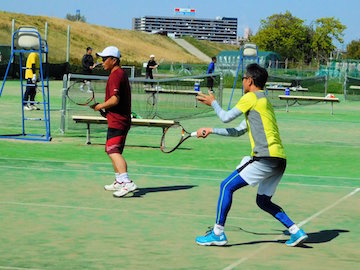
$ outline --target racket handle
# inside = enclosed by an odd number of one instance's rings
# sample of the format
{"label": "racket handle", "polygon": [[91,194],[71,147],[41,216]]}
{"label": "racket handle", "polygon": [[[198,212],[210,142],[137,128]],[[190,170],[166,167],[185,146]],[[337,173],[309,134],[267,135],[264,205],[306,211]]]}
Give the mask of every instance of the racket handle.
{"label": "racket handle", "polygon": [[96,102],[88,107],[90,107],[90,108],[94,109],[96,106],[96,105],[100,104]]}
{"label": "racket handle", "polygon": [[197,137],[197,132],[195,131],[196,132],[191,132],[190,136],[193,137]]}
{"label": "racket handle", "polygon": [[105,118],[106,118],[107,114],[106,111],[102,110],[99,110],[100,115]]}

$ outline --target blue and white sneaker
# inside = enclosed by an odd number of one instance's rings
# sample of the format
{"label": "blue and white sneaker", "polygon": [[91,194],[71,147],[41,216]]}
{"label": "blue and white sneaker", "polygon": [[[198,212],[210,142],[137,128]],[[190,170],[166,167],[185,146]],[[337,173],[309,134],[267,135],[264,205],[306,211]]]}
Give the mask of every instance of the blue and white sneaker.
{"label": "blue and white sneaker", "polygon": [[228,242],[226,236],[224,232],[220,235],[216,235],[211,229],[205,236],[200,236],[196,237],[196,243],[203,246],[209,246],[211,245],[222,246],[226,244]]}
{"label": "blue and white sneaker", "polygon": [[302,229],[298,229],[300,230],[295,234],[291,234],[291,238],[285,242],[286,245],[291,247],[298,246],[296,245],[300,244],[305,241],[308,237],[308,236]]}

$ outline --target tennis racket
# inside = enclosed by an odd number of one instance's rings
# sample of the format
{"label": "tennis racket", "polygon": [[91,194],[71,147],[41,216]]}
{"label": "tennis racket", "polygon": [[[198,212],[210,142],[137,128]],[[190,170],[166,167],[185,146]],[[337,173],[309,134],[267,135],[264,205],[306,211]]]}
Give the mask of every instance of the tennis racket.
{"label": "tennis racket", "polygon": [[[191,137],[197,137],[197,132],[195,131],[190,133],[185,130],[182,126],[178,124],[175,124],[165,129],[163,134],[162,136],[160,148],[162,152],[166,153],[170,153],[177,149],[184,141]],[[202,134],[205,135],[205,129]]]}
{"label": "tennis racket", "polygon": [[102,59],[98,59],[94,65],[93,64],[93,69],[98,66],[102,64]]}
{"label": "tennis racket", "polygon": [[[164,58],[162,58],[158,63],[157,61],[157,65],[159,66],[164,62]],[[156,74],[157,72],[158,74],[158,67],[155,68],[155,69]]]}
{"label": "tennis racket", "polygon": [[[95,98],[94,89],[93,91],[89,85],[84,84],[84,81],[77,81],[67,88],[67,93],[66,93],[69,100],[74,103],[81,106],[88,106],[92,108],[94,108],[98,103]],[[106,117],[106,112],[103,110],[99,110],[100,114],[104,117]]]}

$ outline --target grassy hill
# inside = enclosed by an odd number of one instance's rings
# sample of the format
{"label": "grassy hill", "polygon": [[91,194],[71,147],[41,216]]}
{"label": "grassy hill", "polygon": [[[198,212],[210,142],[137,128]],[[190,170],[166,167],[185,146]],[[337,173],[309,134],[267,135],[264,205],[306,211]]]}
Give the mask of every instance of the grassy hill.
{"label": "grassy hill", "polygon": [[210,57],[215,56],[220,52],[224,50],[239,50],[239,46],[232,45],[230,44],[226,44],[214,42],[203,40],[198,40],[192,37],[188,36],[184,37],[184,39],[191,44],[196,47],[205,54]]}
{"label": "grassy hill", "polygon": [[158,35],[152,35],[145,33],[136,31],[115,29],[81,22],[72,22],[65,19],[43,16],[34,16],[0,11],[0,44],[10,45],[11,41],[11,21],[15,18],[15,28],[22,26],[36,26],[43,38],[44,36],[45,21],[48,23],[48,31],[49,63],[66,62],[67,31],[67,26],[70,25],[71,29],[70,54],[70,62],[75,64],[80,62],[87,46],[92,46],[95,52],[100,51],[105,47],[111,45],[117,46],[120,50],[122,54],[122,63],[141,63],[147,61],[150,54],[155,54],[157,59],[163,59],[167,62],[199,63],[200,61],[187,52],[170,39],[170,38]]}

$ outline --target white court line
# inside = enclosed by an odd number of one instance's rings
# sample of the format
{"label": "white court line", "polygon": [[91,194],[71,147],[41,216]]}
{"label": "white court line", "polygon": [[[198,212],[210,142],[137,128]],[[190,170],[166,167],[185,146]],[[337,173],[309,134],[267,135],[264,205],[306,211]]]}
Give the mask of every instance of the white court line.
{"label": "white court line", "polygon": [[[158,169],[162,169],[181,170],[190,171],[194,170],[196,171],[213,172],[217,172],[230,173],[232,169],[220,169],[200,168],[188,167],[184,166],[180,167],[173,166],[151,165],[133,164],[129,161],[129,166],[134,167],[154,168]],[[106,162],[85,162],[87,161],[81,162],[77,162],[66,160],[49,160],[45,159],[41,160],[34,159],[12,158],[0,157],[0,160],[6,160],[25,161],[29,161],[36,162],[37,165],[39,162],[58,163],[65,163],[76,164],[99,165],[105,165],[110,167],[112,163]],[[315,178],[338,179],[356,180],[360,180],[360,177],[354,177],[332,176],[313,175],[295,174],[289,174],[285,173],[284,176],[294,177]]]}
{"label": "white court line", "polygon": [[[334,207],[343,201],[347,199],[355,194],[360,191],[360,188],[357,188],[351,192],[327,207],[319,211],[313,215],[306,219],[300,222],[298,225],[300,227],[304,225],[310,221],[315,218]],[[222,269],[225,270],[231,270],[237,267],[248,260],[249,259],[253,257],[262,251],[269,246],[270,246],[270,243],[265,243],[265,244],[249,255],[240,259],[237,261]],[[273,239],[273,241],[281,240],[282,236],[282,235]]]}
{"label": "white court line", "polygon": [[16,267],[0,266],[0,269],[9,270],[41,270],[43,269],[34,268],[30,268]]}
{"label": "white court line", "polygon": [[[16,169],[36,171],[40,171],[44,172],[48,171],[69,172],[78,172],[82,174],[86,173],[95,174],[105,174],[107,175],[114,174],[113,172],[103,171],[96,171],[76,169],[68,169],[50,168],[52,169],[47,168],[29,167],[6,166],[1,166],[0,164],[0,168],[12,169]],[[202,177],[196,176],[194,177],[190,175],[184,176],[178,176],[163,174],[130,173],[131,176],[144,176],[158,178],[182,179],[191,180],[192,182],[196,182],[196,180],[215,181],[220,183],[221,178],[216,178]],[[354,188],[354,186],[347,186],[325,185],[310,184],[294,183],[290,183],[282,181],[280,185],[285,185],[306,186],[311,187],[334,188]],[[355,180],[351,178],[345,178],[343,179]],[[312,176],[316,178],[318,176]]]}
{"label": "white court line", "polygon": [[[39,162],[58,163],[82,164],[93,165],[102,165],[111,166],[109,162],[97,162],[75,161],[77,162],[66,160],[55,160],[41,159],[37,160],[37,159],[16,158],[0,157],[0,160],[5,160],[26,161],[30,161],[35,162],[38,164]],[[152,165],[134,164],[128,161],[128,165],[134,167],[140,167],[151,168],[162,169],[183,170],[187,170],[185,171],[192,170],[203,171],[224,172],[229,172],[229,170],[217,169],[212,169],[210,168],[208,169],[189,167],[184,166],[180,167],[172,166]]]}
{"label": "white court line", "polygon": [[[132,210],[130,211],[126,209],[110,208],[104,208],[90,207],[80,206],[60,205],[52,204],[30,203],[22,202],[4,201],[0,201],[0,205],[15,205],[19,206],[38,207],[50,208],[67,209],[82,210],[86,211],[117,212],[129,212],[143,214],[148,214],[152,216],[155,215],[162,215],[180,217],[178,216],[185,217],[199,217],[214,218],[214,215],[193,214],[189,213],[162,212],[158,211]],[[245,217],[227,217],[231,219],[244,220],[248,220],[257,221],[259,220],[268,222],[272,220],[272,219],[247,218]]]}
{"label": "white court line", "polygon": [[311,175],[297,174],[284,174],[285,176],[294,177],[314,178],[330,179],[334,179],[345,180],[345,179],[350,180],[355,180],[359,181],[360,179],[360,178],[355,177],[351,177],[335,176],[324,176],[318,175],[320,176],[315,175]]}
{"label": "white court line", "polygon": [[360,188],[357,188],[345,196],[335,202],[327,207],[319,211],[313,215],[299,223],[298,226],[300,227],[304,225],[313,219],[325,212],[334,207],[343,201],[347,199],[355,194],[360,191]]}

